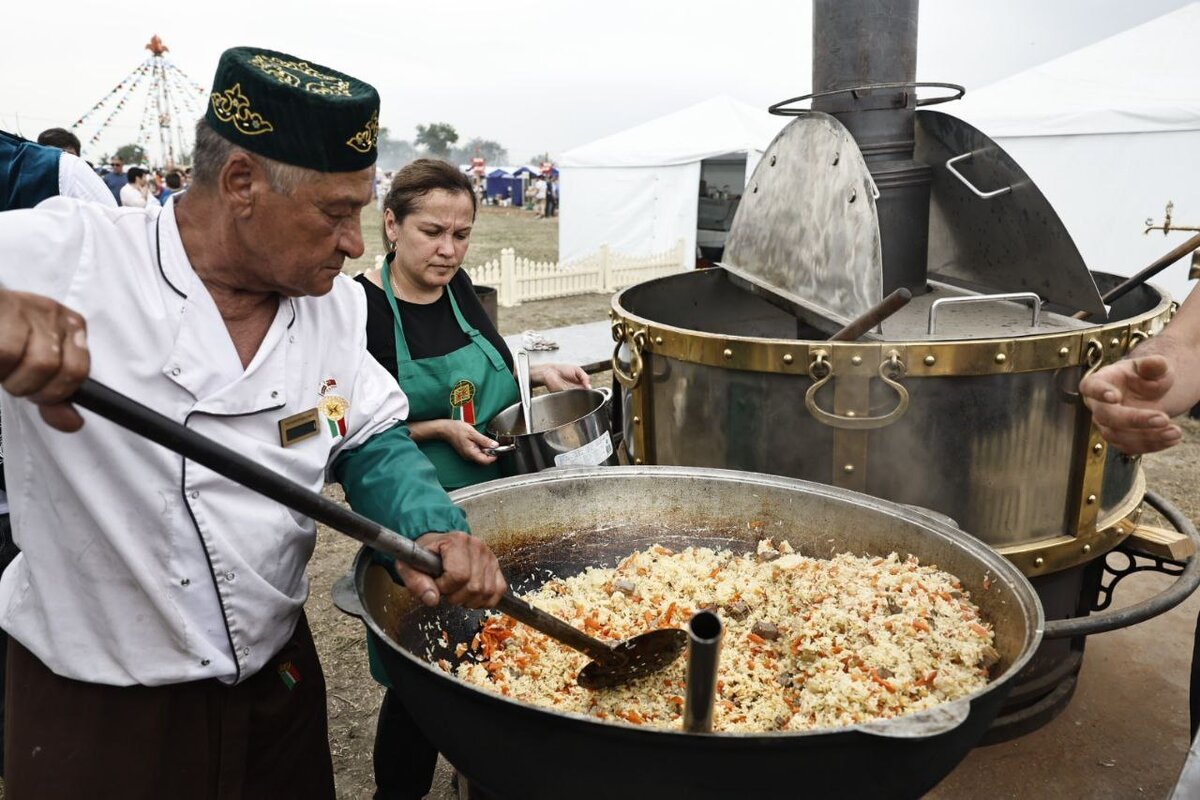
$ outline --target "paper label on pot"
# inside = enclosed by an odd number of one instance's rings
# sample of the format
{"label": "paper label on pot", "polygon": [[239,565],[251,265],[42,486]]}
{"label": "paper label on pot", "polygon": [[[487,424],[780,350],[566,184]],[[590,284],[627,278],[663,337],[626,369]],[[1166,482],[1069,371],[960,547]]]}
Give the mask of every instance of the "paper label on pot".
{"label": "paper label on pot", "polygon": [[556,455],[554,459],[556,466],[595,466],[603,464],[613,453],[613,447],[610,434],[606,431],[594,440],[576,449]]}

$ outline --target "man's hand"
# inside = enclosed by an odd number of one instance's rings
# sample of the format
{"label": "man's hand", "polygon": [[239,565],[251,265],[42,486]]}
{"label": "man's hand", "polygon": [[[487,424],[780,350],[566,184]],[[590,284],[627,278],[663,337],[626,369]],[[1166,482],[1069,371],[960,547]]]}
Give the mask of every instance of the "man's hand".
{"label": "man's hand", "polygon": [[1159,451],[1177,444],[1183,435],[1181,429],[1172,423],[1165,409],[1165,398],[1177,381],[1176,371],[1169,360],[1161,356],[1151,356],[1123,360],[1110,365],[1085,378],[1080,385],[1080,392],[1104,438],[1123,452],[1133,455]]}
{"label": "man's hand", "polygon": [[428,533],[417,539],[416,543],[438,554],[442,558],[443,574],[436,580],[397,561],[396,569],[408,589],[426,606],[437,606],[443,596],[451,603],[469,608],[494,607],[508,588],[495,556],[483,541],[460,532],[445,533]]}
{"label": "man's hand", "polygon": [[78,412],[64,400],[72,395],[90,371],[90,357],[87,347],[85,321],[80,315],[50,299],[38,295],[0,290],[0,382],[11,395],[26,398],[40,406],[41,416],[49,426],[68,432],[78,430],[84,422]]}

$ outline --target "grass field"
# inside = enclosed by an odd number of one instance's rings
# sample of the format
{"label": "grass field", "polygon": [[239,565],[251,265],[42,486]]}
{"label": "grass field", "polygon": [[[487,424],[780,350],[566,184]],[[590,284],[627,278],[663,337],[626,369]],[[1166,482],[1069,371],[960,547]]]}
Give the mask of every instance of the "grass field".
{"label": "grass field", "polygon": [[[465,264],[473,267],[499,257],[502,248],[512,247],[519,256],[541,261],[556,261],[558,257],[558,218],[537,219],[532,212],[511,208],[485,207],[479,210]],[[351,274],[373,267],[376,256],[385,253],[381,234],[382,216],[375,206],[371,205],[364,209],[362,216],[363,235],[366,249],[363,257],[346,263],[345,271]]]}

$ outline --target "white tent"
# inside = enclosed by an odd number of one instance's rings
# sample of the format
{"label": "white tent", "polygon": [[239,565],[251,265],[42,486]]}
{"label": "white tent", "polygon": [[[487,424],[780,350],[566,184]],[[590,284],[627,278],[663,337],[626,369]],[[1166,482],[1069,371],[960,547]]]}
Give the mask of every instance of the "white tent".
{"label": "white tent", "polygon": [[[1171,13],[968,94],[962,102],[942,107],[988,134],[1022,166],[1056,209],[1090,268],[1130,276],[1184,240],[1190,233],[1142,234],[1146,218],[1160,222],[1167,201],[1174,201],[1174,225],[1200,225],[1200,89],[1195,52],[1200,36],[1200,3],[1193,3]],[[1181,299],[1189,290],[1186,262],[1168,269],[1154,281]]]}
{"label": "white tent", "polygon": [[559,259],[565,264],[597,252],[603,244],[620,253],[642,257],[667,250],[683,239],[689,260],[695,252],[699,189],[702,161],[737,154],[745,156],[747,180],[763,151],[787,120],[728,97],[719,96],[564,153],[559,161],[561,191]]}

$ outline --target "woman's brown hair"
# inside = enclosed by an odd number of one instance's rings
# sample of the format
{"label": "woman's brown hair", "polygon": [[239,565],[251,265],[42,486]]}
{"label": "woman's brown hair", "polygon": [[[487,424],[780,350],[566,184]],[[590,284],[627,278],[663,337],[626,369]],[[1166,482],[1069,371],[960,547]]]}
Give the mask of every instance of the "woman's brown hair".
{"label": "woman's brown hair", "polygon": [[[462,193],[471,199],[474,214],[477,210],[477,201],[470,179],[456,167],[444,161],[434,159],[422,158],[411,162],[396,173],[384,200],[384,208],[391,210],[398,226],[415,210],[421,198],[435,190],[441,189],[451,193]],[[384,225],[383,234],[385,248],[390,248],[392,244],[387,238],[386,229]]]}

